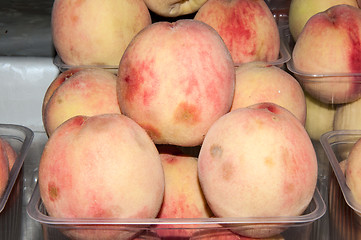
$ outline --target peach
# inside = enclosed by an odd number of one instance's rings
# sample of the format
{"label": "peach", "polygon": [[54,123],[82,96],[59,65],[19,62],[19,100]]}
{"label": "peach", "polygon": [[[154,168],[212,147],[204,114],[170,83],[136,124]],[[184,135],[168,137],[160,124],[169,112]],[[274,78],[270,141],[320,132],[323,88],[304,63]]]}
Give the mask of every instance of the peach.
{"label": "peach", "polygon": [[311,139],[316,140],[320,140],[321,135],[329,131],[333,131],[333,126],[334,118],[336,111],[336,105],[332,104],[327,104],[322,102],[306,93],[305,95],[306,99],[307,113],[305,127]]}
{"label": "peach", "polygon": [[[73,74],[64,81],[64,76],[61,74],[53,81],[55,86],[60,83],[56,83],[63,81],[55,90],[46,103],[46,92],[43,105],[43,125],[48,135],[50,136],[58,126],[66,120],[74,116],[79,115],[93,116],[94,115],[109,113],[121,113],[117,99],[116,88],[116,76],[106,70],[98,68],[90,69],[83,69]],[[53,82],[52,85],[48,88],[52,88]]]}
{"label": "peach", "polygon": [[346,183],[349,188],[351,191],[353,197],[358,204],[361,204],[361,186],[360,181],[361,181],[360,177],[361,163],[361,141],[360,139],[352,146],[351,150],[347,159],[346,167],[347,166],[345,170],[346,174]]}
{"label": "peach", "polygon": [[[262,103],[238,109],[224,115],[215,122],[207,133],[201,148],[198,160],[198,173],[201,186],[206,199],[213,213],[219,217],[259,217],[296,216],[302,214],[309,204],[315,191],[317,179],[317,161],[316,154],[311,141],[304,127],[296,117],[286,109],[274,103]],[[248,237],[270,237],[280,233],[284,228],[265,225],[256,226],[250,230],[239,228],[231,229],[239,234]]]}
{"label": "peach", "polygon": [[193,146],[200,145],[203,140],[205,134],[212,123],[221,116],[230,110],[233,98],[235,79],[234,63],[228,50],[218,33],[212,28],[206,24],[192,19],[182,19],[172,23],[166,22],[156,22],[146,28],[137,35],[128,46],[119,64],[117,87],[118,99],[122,112],[133,119],[146,130],[156,144],[169,144],[181,146]]}
{"label": "peach", "polygon": [[0,143],[2,146],[8,161],[9,169],[10,172],[12,168],[13,167],[17,157],[17,153],[7,140],[3,139],[0,138]]}
{"label": "peach", "polygon": [[118,65],[122,55],[125,49],[131,40],[138,32],[151,23],[151,19],[149,11],[143,0],[109,0],[105,1],[97,0],[55,0],[53,6],[51,19],[52,35],[54,45],[58,54],[65,64],[70,65]]}
{"label": "peach", "polygon": [[294,40],[297,41],[298,37],[303,29],[304,26],[309,19],[314,15],[320,12],[324,11],[333,6],[343,4],[347,4],[355,7],[359,7],[356,0],[292,0],[290,4],[289,11],[289,29]]}
{"label": "peach", "polygon": [[[144,130],[131,119],[121,114],[104,114],[90,117],[82,116],[75,116],[66,121],[53,132],[45,146],[40,160],[38,180],[41,198],[49,215],[56,218],[95,218],[99,219],[126,218],[156,218],[162,203],[164,191],[164,176],[159,154],[153,142]],[[135,230],[103,230],[80,230],[66,230],[65,234],[81,239],[116,239],[120,236],[124,237],[135,234]]]}
{"label": "peach", "polygon": [[287,109],[295,115],[299,119],[302,124],[305,124],[306,118],[306,102],[303,90],[297,80],[291,75],[285,71],[273,65],[270,65],[265,62],[249,62],[243,64],[236,69],[236,81],[234,97],[231,111],[240,108],[263,102],[270,102],[275,103]]}
{"label": "peach", "polygon": [[199,10],[193,19],[202,21],[213,27],[220,35],[231,53],[233,60],[237,65],[245,62],[256,61],[273,61],[278,59],[280,47],[280,36],[276,21],[264,0],[230,0],[226,1],[220,0],[208,0]]}
{"label": "peach", "polygon": [[356,100],[356,101],[345,104],[344,104],[337,106],[336,111],[334,116],[333,129],[336,130],[357,130],[357,129],[361,130],[361,99]]}
{"label": "peach", "polygon": [[144,0],[144,1],[149,9],[159,15],[165,17],[177,17],[196,12],[207,0]]}
{"label": "peach", "polygon": [[[323,12],[317,13],[308,20],[293,49],[292,58],[295,71],[304,73],[298,77],[306,91],[316,98],[323,102],[335,104],[350,102],[355,100],[361,97],[361,85],[356,81],[360,81],[361,77],[351,74],[361,72],[361,66],[360,61],[361,49],[360,45],[361,39],[361,9],[348,5],[336,5]],[[320,77],[313,77],[312,73],[319,76]],[[341,73],[345,75],[336,75]]]}
{"label": "peach", "polygon": [[8,161],[6,152],[4,148],[3,144],[0,144],[0,197],[4,194],[9,178],[9,163]]}
{"label": "peach", "polygon": [[[199,184],[197,169],[197,158],[184,155],[174,155],[166,153],[161,153],[160,155],[165,177],[165,192],[162,206],[158,215],[158,218],[208,218],[212,216],[212,214],[206,202]],[[156,227],[160,228],[156,230],[159,236],[164,238],[169,237],[189,237],[195,230],[196,226],[191,224],[179,225],[174,230],[174,225],[171,226],[162,224]]]}
{"label": "peach", "polygon": [[45,118],[44,120],[45,114],[45,109],[48,102],[50,98],[53,94],[56,89],[65,81],[77,72],[78,72],[82,69],[80,68],[71,68],[59,74],[51,83],[48,87],[43,99],[42,110],[42,114],[43,122],[45,122]]}

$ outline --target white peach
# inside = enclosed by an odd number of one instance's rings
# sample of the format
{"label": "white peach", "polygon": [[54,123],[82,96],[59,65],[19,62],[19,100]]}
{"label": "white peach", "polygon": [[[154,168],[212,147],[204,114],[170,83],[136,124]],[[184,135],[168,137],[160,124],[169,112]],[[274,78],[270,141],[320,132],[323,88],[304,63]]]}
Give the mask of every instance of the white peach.
{"label": "white peach", "polygon": [[118,100],[122,113],[132,118],[148,132],[156,144],[170,144],[182,146],[193,146],[200,145],[206,132],[214,121],[230,110],[233,98],[235,79],[234,63],[228,50],[218,33],[212,28],[206,24],[192,19],[183,19],[172,23],[166,22],[160,22],[154,23],[139,33],[128,46],[119,64],[117,87]]}

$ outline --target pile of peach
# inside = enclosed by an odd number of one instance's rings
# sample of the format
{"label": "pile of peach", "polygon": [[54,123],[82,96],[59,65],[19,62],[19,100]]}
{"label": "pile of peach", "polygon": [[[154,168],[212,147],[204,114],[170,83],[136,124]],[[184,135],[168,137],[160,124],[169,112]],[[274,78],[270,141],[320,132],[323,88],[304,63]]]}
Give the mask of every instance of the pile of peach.
{"label": "pile of peach", "polygon": [[[203,1],[182,1],[173,5],[168,1],[117,0],[95,1],[55,0],[52,19],[54,44],[64,63],[74,66],[52,82],[45,94],[43,106],[43,124],[49,138],[42,155],[39,168],[39,184],[41,197],[50,216],[58,218],[88,218],[105,219],[246,217],[295,216],[303,213],[313,197],[317,180],[317,159],[311,140],[305,128],[306,116],[306,100],[302,87],[294,77],[280,68],[268,63],[278,59],[280,46],[280,33],[271,11],[263,0]],[[137,231],[97,231],[65,230],[66,235],[79,239],[127,239],[137,235]],[[235,228],[232,233],[234,238],[247,237],[278,237],[285,228],[249,229]],[[160,237],[175,236],[201,238],[200,232],[183,229],[169,230],[169,226],[160,224],[154,230]],[[180,17],[194,12],[194,18],[152,22],[150,11],[163,17]],[[116,65],[116,74],[99,66]]]}

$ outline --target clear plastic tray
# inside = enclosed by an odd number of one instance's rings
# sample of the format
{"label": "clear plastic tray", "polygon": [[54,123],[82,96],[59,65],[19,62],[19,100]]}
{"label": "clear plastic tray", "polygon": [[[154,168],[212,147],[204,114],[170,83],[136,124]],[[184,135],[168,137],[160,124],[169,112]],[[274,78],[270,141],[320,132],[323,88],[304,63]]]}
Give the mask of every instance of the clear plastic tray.
{"label": "clear plastic tray", "polygon": [[346,203],[347,203],[349,207],[353,209],[355,213],[361,216],[361,205],[356,202],[353,196],[351,191],[346,184],[346,179],[344,174],[340,166],[340,162],[347,159],[349,153],[351,149],[357,140],[361,138],[361,130],[339,130],[335,131],[331,131],[326,133],[321,136],[321,143],[324,149],[339,185]]}
{"label": "clear plastic tray", "polygon": [[29,128],[22,126],[18,125],[6,124],[0,124],[0,137],[8,142],[13,148],[17,154],[17,157],[11,170],[8,183],[3,194],[0,198],[0,214],[4,209],[7,202],[20,172],[27,154],[29,150],[34,134]]}
{"label": "clear plastic tray", "polygon": [[[270,65],[274,65],[279,67],[283,67],[285,63],[287,63],[291,58],[290,51],[287,45],[287,40],[283,37],[285,36],[284,32],[286,28],[284,26],[280,26],[279,28],[280,36],[280,50],[279,57],[276,61],[269,62]],[[65,64],[62,60],[59,55],[56,55],[53,61],[54,65],[58,68],[60,72],[63,72],[72,68],[94,68],[94,67],[107,69],[111,71],[112,72],[117,73],[118,67],[119,66],[105,65],[83,65],[77,66]],[[236,66],[238,65],[236,62]]]}
{"label": "clear plastic tray", "polygon": [[281,233],[282,237],[286,239],[294,239],[295,233],[301,239],[310,239],[310,234],[313,223],[324,215],[326,211],[326,206],[317,188],[311,202],[305,212],[301,216],[285,217],[268,217],[262,218],[258,217],[250,218],[217,218],[161,219],[157,218],[153,219],[77,219],[55,218],[48,215],[44,206],[41,200],[39,189],[37,184],[27,207],[27,211],[30,217],[43,225],[44,239],[67,239],[61,232],[74,229],[81,230],[89,229],[94,230],[107,230],[140,233],[139,238],[162,239],[156,235],[158,228],[168,230],[171,235],[174,233],[174,237],[179,237],[178,230],[189,231],[192,236],[199,236],[201,230],[219,230],[221,225],[223,229],[237,229],[237,231],[251,231],[256,228],[262,231],[273,231]]}

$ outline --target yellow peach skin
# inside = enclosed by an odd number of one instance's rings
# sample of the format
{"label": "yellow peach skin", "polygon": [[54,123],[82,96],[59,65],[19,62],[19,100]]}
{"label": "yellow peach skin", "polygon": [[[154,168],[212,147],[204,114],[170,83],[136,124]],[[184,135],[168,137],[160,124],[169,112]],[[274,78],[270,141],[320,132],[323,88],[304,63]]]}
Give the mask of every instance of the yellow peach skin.
{"label": "yellow peach skin", "polygon": [[243,64],[236,69],[236,84],[234,97],[231,111],[240,108],[263,102],[271,102],[279,105],[287,109],[297,117],[304,126],[306,119],[306,102],[304,92],[297,80],[291,75],[285,71],[275,66],[270,65],[265,62],[250,62]]}
{"label": "yellow peach skin", "polygon": [[[116,76],[113,74],[103,69],[97,68],[92,69],[83,69],[72,74],[66,81],[62,81],[64,78],[62,74],[52,82],[58,82],[59,78],[62,83],[54,90],[50,98],[47,98],[47,92],[44,98],[43,123],[45,129],[48,135],[50,136],[58,126],[68,119],[74,116],[79,115],[93,116],[94,115],[109,113],[121,113],[117,99],[116,88]],[[52,88],[52,83],[49,88]]]}

